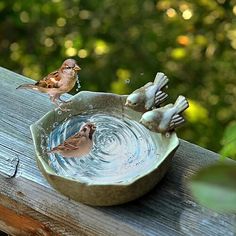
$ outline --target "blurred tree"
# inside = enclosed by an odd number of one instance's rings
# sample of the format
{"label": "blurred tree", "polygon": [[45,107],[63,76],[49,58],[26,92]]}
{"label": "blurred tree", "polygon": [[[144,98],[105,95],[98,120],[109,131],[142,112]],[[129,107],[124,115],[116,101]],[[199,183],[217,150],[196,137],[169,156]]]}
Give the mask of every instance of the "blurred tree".
{"label": "blurred tree", "polygon": [[220,143],[225,127],[235,118],[236,106],[233,104],[236,98],[235,74],[236,64],[235,56],[236,42],[236,1],[216,0],[183,1],[171,0],[144,0],[117,1],[111,0],[95,0],[91,1],[81,0],[59,0],[45,1],[41,0],[15,1],[1,0],[0,5],[0,51],[1,55],[0,62],[2,66],[23,74],[36,80],[58,67],[65,58],[72,57],[78,60],[82,68],[80,75],[82,89],[87,90],[121,93],[128,93],[154,78],[156,71],[164,71],[170,79],[169,90],[170,97],[168,101],[174,101],[180,93],[190,99],[190,107],[186,113],[188,123],[184,128],[178,131],[181,137],[218,152],[221,147]]}

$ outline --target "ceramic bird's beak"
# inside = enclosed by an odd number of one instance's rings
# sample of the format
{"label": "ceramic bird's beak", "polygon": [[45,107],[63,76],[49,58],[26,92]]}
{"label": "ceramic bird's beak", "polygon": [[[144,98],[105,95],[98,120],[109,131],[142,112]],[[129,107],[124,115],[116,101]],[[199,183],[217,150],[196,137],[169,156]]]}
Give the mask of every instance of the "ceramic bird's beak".
{"label": "ceramic bird's beak", "polygon": [[78,71],[82,69],[77,65],[74,66],[76,67],[72,68],[76,71]]}

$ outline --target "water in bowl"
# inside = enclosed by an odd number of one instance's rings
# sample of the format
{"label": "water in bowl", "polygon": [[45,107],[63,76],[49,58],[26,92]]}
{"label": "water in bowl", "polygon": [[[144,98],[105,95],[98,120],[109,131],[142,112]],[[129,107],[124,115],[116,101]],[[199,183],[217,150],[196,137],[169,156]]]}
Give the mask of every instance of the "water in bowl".
{"label": "water in bowl", "polygon": [[49,150],[60,144],[66,139],[76,133],[84,123],[89,122],[95,123],[97,127],[93,137],[93,147],[91,151],[88,155],[76,158],[66,158],[57,153],[49,154],[49,164],[58,175],[65,176],[75,179],[88,184],[118,184],[126,183],[148,172],[159,160],[158,156],[159,156],[154,138],[150,135],[149,131],[137,122],[124,117],[122,118],[106,114],[84,114],[86,115],[73,116],[62,123],[57,125],[50,134],[48,138],[48,148]]}

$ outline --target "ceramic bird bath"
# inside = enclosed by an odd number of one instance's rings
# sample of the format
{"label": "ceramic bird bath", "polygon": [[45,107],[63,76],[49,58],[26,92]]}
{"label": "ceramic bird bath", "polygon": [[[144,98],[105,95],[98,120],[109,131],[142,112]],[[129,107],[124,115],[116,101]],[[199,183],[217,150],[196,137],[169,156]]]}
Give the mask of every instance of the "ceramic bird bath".
{"label": "ceramic bird bath", "polygon": [[[142,114],[124,106],[127,96],[105,93],[89,92],[83,91],[74,96],[68,106],[70,112],[63,112],[56,110],[49,112],[38,121],[31,126],[31,130],[35,147],[38,165],[43,174],[51,185],[60,192],[70,198],[83,203],[96,206],[105,206],[121,204],[135,199],[143,195],[153,188],[162,178],[170,166],[171,159],[179,144],[179,141],[174,131],[168,136],[152,132],[139,123]],[[66,158],[57,153],[47,153],[47,151],[59,144],[79,130],[82,125],[87,122],[91,122],[96,124],[96,129],[93,139],[93,148],[87,155],[75,158]]]}

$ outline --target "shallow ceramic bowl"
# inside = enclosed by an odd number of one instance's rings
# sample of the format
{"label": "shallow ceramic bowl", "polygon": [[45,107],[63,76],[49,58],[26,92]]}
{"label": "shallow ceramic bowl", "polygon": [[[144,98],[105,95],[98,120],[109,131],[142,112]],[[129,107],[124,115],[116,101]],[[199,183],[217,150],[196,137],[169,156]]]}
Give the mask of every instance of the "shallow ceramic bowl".
{"label": "shallow ceramic bowl", "polygon": [[[122,96],[114,94],[104,93],[99,93],[83,91],[74,96],[68,106],[71,110],[61,114],[56,110],[51,111],[44,115],[41,119],[31,126],[31,130],[36,153],[37,161],[39,168],[50,184],[61,193],[75,200],[86,204],[100,206],[105,206],[121,204],[135,199],[143,195],[153,188],[161,179],[169,168],[172,157],[179,144],[179,140],[174,132],[168,137],[167,136],[151,132],[143,127],[154,143],[158,154],[153,156],[152,159],[156,160],[154,164],[149,165],[148,169],[143,170],[138,173],[139,169],[131,167],[127,169],[129,178],[124,181],[105,181],[100,183],[91,181],[87,182],[79,178],[74,178],[57,172],[50,163],[49,155],[44,149],[42,145],[42,136],[50,137],[50,133],[54,130],[56,124],[62,123],[68,116],[72,117],[88,113],[96,113],[111,114],[115,116],[119,119],[125,118],[133,121],[138,122],[142,114],[134,111],[124,106],[125,101],[127,96]],[[142,159],[143,165],[150,160],[143,155]]]}

